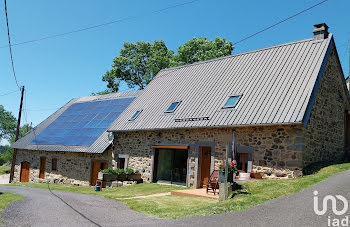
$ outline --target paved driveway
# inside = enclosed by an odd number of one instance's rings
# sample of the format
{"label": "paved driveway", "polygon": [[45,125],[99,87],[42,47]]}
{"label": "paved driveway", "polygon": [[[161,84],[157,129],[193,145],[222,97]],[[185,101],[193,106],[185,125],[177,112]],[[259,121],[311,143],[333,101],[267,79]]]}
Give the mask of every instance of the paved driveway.
{"label": "paved driveway", "polygon": [[67,226],[125,226],[156,225],[162,225],[167,223],[167,221],[153,218],[148,216],[131,210],[122,203],[109,199],[97,196],[59,191],[51,191],[49,190],[24,187],[0,186],[0,191],[6,191],[24,195],[25,200],[12,203],[4,210],[2,218],[5,222],[5,226]]}
{"label": "paved driveway", "polygon": [[[335,216],[331,211],[331,203],[328,203],[328,211],[324,216],[319,216],[314,213],[313,202],[314,196],[313,192],[317,189],[320,202],[325,195],[341,195],[350,200],[350,170],[330,177],[324,181],[305,189],[301,192],[278,198],[267,202],[261,205],[243,211],[224,214],[178,220],[164,220],[158,219],[132,211],[121,203],[116,201],[96,196],[71,193],[67,192],[38,189],[22,187],[8,187],[0,186],[0,190],[4,190],[24,195],[25,201],[14,203],[4,210],[3,218],[9,226],[123,226],[236,226],[327,226],[328,221],[328,217],[342,219],[349,214],[349,210],[345,215],[339,216]],[[339,201],[337,204],[337,210],[342,210],[342,205]]]}

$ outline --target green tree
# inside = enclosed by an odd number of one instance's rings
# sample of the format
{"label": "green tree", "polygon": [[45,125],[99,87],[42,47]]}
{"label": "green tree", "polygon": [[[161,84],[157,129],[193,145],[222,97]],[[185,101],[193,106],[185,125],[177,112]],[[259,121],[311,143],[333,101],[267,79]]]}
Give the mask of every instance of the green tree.
{"label": "green tree", "polygon": [[[3,146],[2,149],[5,150],[4,152],[0,154],[0,165],[2,165],[5,163],[11,162],[12,160],[13,154],[13,150],[10,146],[6,145],[7,146]],[[26,135],[32,128],[32,126],[28,124],[24,124],[24,125],[20,127],[20,132],[19,137],[22,137]],[[10,138],[10,142],[11,144],[15,142],[15,134],[13,134]]]}
{"label": "green tree", "polygon": [[133,88],[144,89],[153,78],[161,69],[169,67],[173,52],[166,47],[164,41],[154,41],[153,45],[150,42],[141,42],[131,43],[125,42],[123,47],[120,52],[120,55],[114,58],[111,70],[106,72],[102,78],[103,81],[107,82],[107,90],[99,93],[102,94],[108,92],[117,92],[121,81],[126,82],[129,88]]}
{"label": "green tree", "polygon": [[107,82],[107,90],[100,92],[92,94],[94,95],[105,94],[118,91],[119,85],[121,81],[126,82],[129,88],[133,88],[144,89],[157,73],[162,69],[174,66],[178,66],[225,56],[230,55],[233,50],[232,42],[226,40],[226,39],[217,37],[214,41],[208,40],[204,37],[194,38],[178,48],[178,52],[175,56],[173,51],[168,49],[163,41],[156,41],[152,44],[148,42],[136,42],[136,44],[125,42],[119,56],[115,57],[112,65],[112,69],[106,72],[102,78],[103,82]]}
{"label": "green tree", "polygon": [[215,41],[209,40],[205,37],[201,37],[199,38],[194,38],[182,45],[178,49],[178,53],[174,57],[171,63],[172,66],[178,66],[187,64],[191,64],[199,61],[203,61],[226,56],[231,54],[234,48],[231,41],[225,40],[227,39],[216,37]]}
{"label": "green tree", "polygon": [[11,112],[5,110],[3,106],[1,104],[0,106],[0,140],[4,139],[8,139],[15,134],[16,126],[16,119],[12,114]]}

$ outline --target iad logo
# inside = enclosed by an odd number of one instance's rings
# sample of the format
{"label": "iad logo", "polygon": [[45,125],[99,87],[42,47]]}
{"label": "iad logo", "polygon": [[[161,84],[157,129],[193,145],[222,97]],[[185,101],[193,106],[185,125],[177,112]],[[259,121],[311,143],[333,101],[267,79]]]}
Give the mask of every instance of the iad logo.
{"label": "iad logo", "polygon": [[[314,212],[318,215],[324,215],[327,211],[328,200],[329,202],[330,200],[331,204],[332,212],[336,215],[341,216],[339,215],[344,215],[348,210],[348,202],[346,198],[340,195],[334,195],[336,196],[328,195],[323,198],[322,204],[322,208],[323,209],[319,210],[319,204],[318,191],[314,191]],[[328,226],[349,226],[349,220],[348,222],[349,217],[347,216],[341,219],[342,218],[337,218],[331,219],[329,215],[328,218]],[[341,210],[337,210],[337,199],[341,201],[342,203],[342,208]]]}

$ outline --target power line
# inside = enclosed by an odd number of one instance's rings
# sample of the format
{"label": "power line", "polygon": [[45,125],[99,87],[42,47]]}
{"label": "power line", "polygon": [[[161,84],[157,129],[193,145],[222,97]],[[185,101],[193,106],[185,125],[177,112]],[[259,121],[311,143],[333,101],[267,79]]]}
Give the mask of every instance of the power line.
{"label": "power line", "polygon": [[307,8],[295,14],[280,21],[259,31],[253,34],[234,43],[232,44],[235,45],[253,37],[274,27],[293,18],[305,12],[310,10],[315,7],[320,5],[328,1],[329,0],[324,0]]}
{"label": "power line", "polygon": [[[128,17],[99,24],[74,30],[57,34],[45,36],[41,38],[20,42],[12,44],[12,46],[16,46],[31,43],[40,41],[68,35],[75,33],[82,32],[88,30],[94,29],[100,27],[106,26],[112,24],[124,22],[129,20],[139,18],[135,16],[133,17]],[[200,0],[193,0],[191,1],[190,1],[174,5],[163,8],[158,10],[152,11],[151,12],[145,14],[155,14],[163,12],[168,10],[171,9],[186,5],[192,4],[199,1]],[[0,48],[4,48],[8,46],[7,45],[5,46],[0,46]]]}
{"label": "power line", "polygon": [[7,28],[8,38],[8,45],[10,52],[11,61],[12,65],[12,69],[14,77],[16,84],[19,89],[20,91],[21,89],[18,83],[16,76],[14,64],[12,51],[11,44],[10,34],[9,27],[8,19],[7,8],[6,0],[4,0],[5,9],[6,19]]}
{"label": "power line", "polygon": [[9,93],[0,94],[0,96],[4,96],[8,95],[19,92],[17,89],[16,91],[8,92]]}
{"label": "power line", "polygon": [[52,108],[38,109],[26,109],[26,111],[40,111],[53,110],[58,110],[59,108],[60,107],[56,108]]}

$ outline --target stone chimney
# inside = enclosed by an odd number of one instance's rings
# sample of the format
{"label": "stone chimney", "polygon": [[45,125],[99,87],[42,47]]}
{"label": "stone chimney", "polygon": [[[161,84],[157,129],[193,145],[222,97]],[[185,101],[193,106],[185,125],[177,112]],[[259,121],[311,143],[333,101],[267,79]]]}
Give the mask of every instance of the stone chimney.
{"label": "stone chimney", "polygon": [[329,28],[326,23],[321,23],[319,24],[315,24],[314,27],[313,32],[314,36],[314,40],[320,40],[328,38],[329,32],[328,33],[328,28]]}

